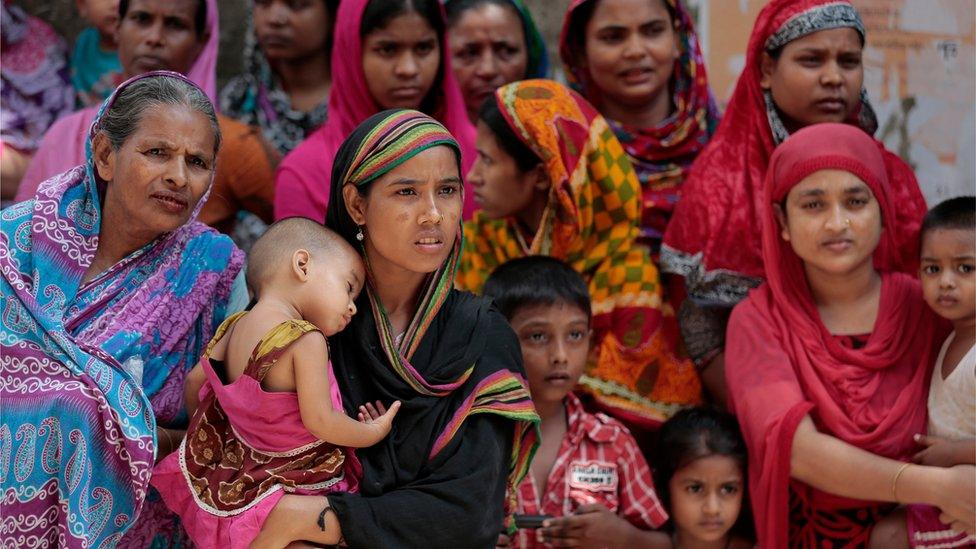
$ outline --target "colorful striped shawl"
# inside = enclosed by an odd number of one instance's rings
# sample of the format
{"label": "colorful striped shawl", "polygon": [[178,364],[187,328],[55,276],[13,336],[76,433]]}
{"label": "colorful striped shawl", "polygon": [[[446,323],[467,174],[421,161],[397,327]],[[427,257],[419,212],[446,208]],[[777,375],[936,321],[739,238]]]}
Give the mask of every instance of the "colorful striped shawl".
{"label": "colorful striped shawl", "polygon": [[[347,331],[363,330],[372,331],[356,339],[360,346],[378,335],[382,354],[381,364],[372,363],[369,355],[377,350],[370,346],[360,352],[346,354],[345,336],[334,340],[333,364],[342,371],[344,356],[354,355],[383,391],[403,400],[417,402],[425,418],[410,427],[417,431],[404,437],[409,444],[430,444],[426,459],[434,460],[455,437],[466,419],[478,413],[493,414],[516,421],[516,426],[508,482],[513,489],[523,478],[538,442],[538,418],[531,401],[520,363],[499,365],[480,360],[492,342],[478,342],[460,334],[478,329],[470,324],[487,318],[482,300],[462,301],[465,305],[443,309],[449,297],[455,294],[453,283],[463,244],[460,226],[450,253],[439,269],[431,274],[423,286],[415,315],[400,341],[395,337],[385,309],[375,289],[376,284],[365,248],[355,237],[359,229],[347,212],[342,188],[346,185],[366,186],[419,153],[434,146],[447,146],[455,152],[460,170],[460,148],[449,132],[436,120],[418,111],[395,109],[378,113],[361,124],[340,148],[333,167],[332,193],[326,223],[362,251],[367,267],[366,290],[374,322],[354,322]],[[447,328],[432,329],[442,314],[466,321],[450,322]],[[431,343],[433,337],[439,343],[435,353],[426,348],[419,364],[417,358],[418,350]],[[411,408],[408,402],[401,411],[397,422],[404,421]],[[431,441],[423,440],[424,424],[431,429]]]}

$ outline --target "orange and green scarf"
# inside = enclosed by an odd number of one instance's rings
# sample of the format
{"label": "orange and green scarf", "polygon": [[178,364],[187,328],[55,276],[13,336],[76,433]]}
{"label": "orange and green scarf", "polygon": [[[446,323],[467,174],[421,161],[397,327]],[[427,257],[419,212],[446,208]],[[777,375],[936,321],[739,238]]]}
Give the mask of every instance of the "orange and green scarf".
{"label": "orange and green scarf", "polygon": [[499,87],[494,97],[513,131],[541,159],[552,184],[550,200],[536,235],[525,235],[513,219],[491,220],[479,213],[464,226],[465,247],[456,281],[458,287],[479,293],[492,270],[508,260],[529,255],[546,255],[565,261],[583,275],[590,288],[595,339],[590,360],[580,383],[581,389],[593,397],[600,406],[625,420],[652,428],[682,407],[701,402],[700,376],[684,352],[673,310],[663,299],[659,275],[646,247],[637,243],[641,210],[641,188],[625,150],[604,118],[578,94],[551,80],[528,80]]}

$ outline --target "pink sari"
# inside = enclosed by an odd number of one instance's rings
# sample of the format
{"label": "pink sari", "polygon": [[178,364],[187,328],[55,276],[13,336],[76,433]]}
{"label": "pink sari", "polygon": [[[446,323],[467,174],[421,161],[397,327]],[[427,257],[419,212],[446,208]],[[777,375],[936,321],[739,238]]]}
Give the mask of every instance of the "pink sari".
{"label": "pink sari", "polygon": [[[362,122],[383,109],[374,101],[368,89],[362,62],[362,44],[359,32],[362,16],[370,0],[343,0],[338,10],[331,64],[333,87],[330,93],[327,121],[284,158],[278,169],[276,180],[275,219],[297,216],[302,216],[317,220],[324,220],[329,197],[333,159],[343,141]],[[461,145],[463,178],[475,160],[475,131],[467,116],[464,101],[450,66],[446,36],[441,36],[440,90],[432,90],[440,96],[435,113],[426,113],[442,123]],[[473,193],[465,193],[464,218],[469,218],[474,210]]]}

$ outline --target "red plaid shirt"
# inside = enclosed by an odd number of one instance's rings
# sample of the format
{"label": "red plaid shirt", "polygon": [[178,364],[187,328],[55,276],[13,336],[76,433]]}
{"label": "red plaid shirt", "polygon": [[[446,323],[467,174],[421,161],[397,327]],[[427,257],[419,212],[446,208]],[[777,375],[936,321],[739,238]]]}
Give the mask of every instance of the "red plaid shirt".
{"label": "red plaid shirt", "polygon": [[[565,516],[573,513],[580,505],[599,502],[640,529],[656,529],[668,521],[668,515],[656,495],[650,470],[632,435],[621,423],[601,413],[591,414],[586,412],[578,398],[570,392],[565,399],[568,428],[546,483],[546,492],[541,495],[532,474],[526,475],[518,490],[518,514]],[[518,530],[513,542],[516,547],[534,548],[547,546],[535,541],[534,530]]]}

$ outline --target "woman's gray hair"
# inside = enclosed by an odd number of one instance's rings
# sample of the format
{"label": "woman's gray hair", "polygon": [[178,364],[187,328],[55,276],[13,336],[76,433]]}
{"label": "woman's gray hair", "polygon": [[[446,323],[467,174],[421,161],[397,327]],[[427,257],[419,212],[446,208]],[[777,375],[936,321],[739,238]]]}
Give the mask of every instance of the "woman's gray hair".
{"label": "woman's gray hair", "polygon": [[213,104],[203,91],[191,83],[172,76],[159,75],[145,77],[132,83],[122,90],[103,114],[99,123],[99,130],[105,134],[115,150],[119,150],[141,122],[142,117],[147,109],[160,105],[183,105],[203,114],[209,119],[214,133],[214,152],[215,158],[221,144],[221,133]]}

